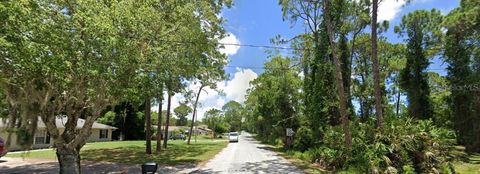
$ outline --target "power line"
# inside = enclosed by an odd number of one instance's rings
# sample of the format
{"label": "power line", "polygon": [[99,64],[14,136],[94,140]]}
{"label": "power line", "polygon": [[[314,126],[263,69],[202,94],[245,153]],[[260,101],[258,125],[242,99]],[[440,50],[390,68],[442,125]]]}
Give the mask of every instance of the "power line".
{"label": "power line", "polygon": [[268,45],[261,45],[245,44],[229,43],[219,43],[217,44],[223,45],[238,46],[251,47],[260,48],[277,49],[295,50],[309,50],[307,49],[301,49],[289,47],[272,46]]}
{"label": "power line", "polygon": [[[220,42],[217,44],[222,45],[234,46],[245,47],[262,48],[275,49],[294,50],[312,50],[308,48],[305,49],[302,49],[290,47],[286,47],[267,45],[262,45],[248,44],[228,43]],[[228,68],[234,68],[253,69],[271,69],[273,68],[268,68],[261,66],[240,66],[228,65],[223,67]],[[162,40],[165,42],[177,43],[186,44],[198,44],[198,43],[191,41],[172,41]],[[444,71],[447,69],[426,69],[426,71]],[[287,70],[293,67],[293,66],[298,66],[300,63],[297,64],[292,66],[292,67],[286,68],[276,68],[279,69],[287,69]]]}
{"label": "power line", "polygon": [[[276,49],[293,50],[311,50],[309,49],[302,49],[290,47],[286,47],[269,45],[260,45],[252,44],[248,44],[230,43],[220,42],[216,44],[227,46],[231,46],[246,47],[263,48],[272,49]],[[184,44],[198,44],[197,42],[189,41],[176,41],[162,40],[162,42],[166,42]]]}

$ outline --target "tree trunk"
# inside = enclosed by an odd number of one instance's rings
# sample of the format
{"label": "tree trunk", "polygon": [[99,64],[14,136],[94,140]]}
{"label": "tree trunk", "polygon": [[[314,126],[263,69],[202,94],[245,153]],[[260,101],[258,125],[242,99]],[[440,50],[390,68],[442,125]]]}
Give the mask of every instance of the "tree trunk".
{"label": "tree trunk", "polygon": [[163,144],[165,149],[167,148],[168,136],[168,132],[170,116],[171,102],[172,93],[169,88],[168,90],[168,94],[167,105],[167,110],[166,119],[164,135],[164,144]]}
{"label": "tree trunk", "polygon": [[145,131],[146,139],[146,152],[147,154],[151,154],[152,153],[151,148],[151,112],[151,101],[149,97],[148,96],[145,100],[145,119],[146,133]]}
{"label": "tree trunk", "polygon": [[190,142],[192,134],[195,121],[196,113],[197,106],[199,98],[201,92],[204,87],[203,83],[200,87],[198,92],[196,98],[194,105],[193,113],[192,116],[192,120],[190,129],[188,139],[187,144],[190,144]]}
{"label": "tree trunk", "polygon": [[382,97],[380,83],[379,61],[378,59],[377,50],[377,18],[378,0],[373,0],[372,21],[371,20],[372,50],[373,73],[374,79],[374,87],[376,111],[376,118],[377,128],[382,129],[383,125],[383,116]]}
{"label": "tree trunk", "polygon": [[398,78],[397,80],[397,91],[398,89],[397,93],[396,108],[396,115],[398,118],[399,114],[400,104],[400,99],[401,95],[400,88],[398,84]]}
{"label": "tree trunk", "polygon": [[346,147],[351,150],[352,144],[352,139],[351,134],[349,128],[349,121],[347,117],[347,112],[346,107],[347,103],[346,98],[343,82],[340,62],[337,56],[336,47],[334,40],[334,37],[332,25],[330,17],[329,8],[329,2],[330,1],[326,0],[324,2],[324,9],[325,19],[327,27],[327,30],[331,48],[332,48],[332,54],[335,66],[335,76],[337,87],[339,98],[340,99],[339,103],[339,107],[341,118],[342,127],[344,131],[345,135],[345,139]]}
{"label": "tree trunk", "polygon": [[161,152],[161,144],[162,134],[161,130],[162,122],[162,103],[163,97],[162,99],[162,94],[159,94],[157,98],[159,99],[157,99],[159,103],[158,109],[157,122],[157,127],[156,140],[157,142],[156,147],[156,151],[157,153]]}
{"label": "tree trunk", "polygon": [[80,158],[79,152],[75,149],[68,149],[64,147],[65,148],[57,148],[56,152],[59,163],[60,168],[59,173],[62,174],[79,174],[81,173]]}

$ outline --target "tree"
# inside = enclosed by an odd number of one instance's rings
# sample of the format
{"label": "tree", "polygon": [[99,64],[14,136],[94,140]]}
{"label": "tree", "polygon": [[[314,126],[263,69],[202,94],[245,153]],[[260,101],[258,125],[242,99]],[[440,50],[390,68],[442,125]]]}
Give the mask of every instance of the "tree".
{"label": "tree", "polygon": [[335,41],[331,19],[329,5],[329,0],[324,0],[324,6],[325,20],[331,48],[332,53],[333,61],[335,65],[335,76],[338,93],[339,99],[339,107],[342,127],[344,131],[345,135],[345,146],[350,150],[352,146],[352,139],[351,134],[349,128],[349,122],[347,114],[347,101],[345,93],[343,77],[342,76],[341,66],[339,58],[337,56],[337,52],[336,48]]}
{"label": "tree", "polygon": [[377,127],[381,129],[382,129],[383,123],[383,111],[382,96],[380,84],[381,84],[379,65],[378,57],[377,42],[377,22],[378,4],[379,4],[378,0],[373,0],[373,4],[371,26],[371,32],[372,57],[373,67],[372,65],[373,70],[374,82],[375,102],[376,114],[376,119]]}
{"label": "tree", "polygon": [[145,101],[145,112],[144,110],[145,116],[145,122],[146,128],[145,132],[146,144],[146,152],[147,154],[151,154],[152,153],[151,150],[151,124],[151,103],[150,98],[147,98]]}
{"label": "tree", "polygon": [[[322,1],[283,0],[280,0],[284,20],[289,20],[293,24],[299,21],[306,24],[305,29],[305,33],[293,38],[292,46],[297,48],[294,53],[299,57],[302,66],[303,80],[303,90],[305,93],[303,96],[304,113],[309,122],[307,122],[308,126],[320,142],[325,127],[328,125],[338,125],[340,121],[339,112],[337,105],[338,99],[335,87],[334,68],[331,57],[328,51],[330,47],[324,17]],[[335,19],[343,19],[346,15],[344,9],[351,5],[347,1],[339,0],[334,3]],[[337,20],[334,26],[336,30],[340,31],[343,24],[341,20]]]}
{"label": "tree", "polygon": [[401,72],[400,77],[400,85],[407,94],[408,100],[408,111],[410,116],[419,119],[427,119],[432,118],[433,110],[430,98],[430,89],[428,83],[428,79],[427,72],[425,72],[429,65],[429,56],[433,56],[432,51],[440,43],[441,33],[441,28],[440,24],[442,20],[442,16],[439,10],[432,9],[431,11],[419,10],[413,12],[403,17],[400,25],[394,28],[401,35],[407,35],[407,47],[405,56],[407,59],[406,65]]}
{"label": "tree", "polygon": [[452,93],[448,88],[448,82],[446,77],[434,72],[428,72],[428,81],[431,91],[430,96],[429,96],[432,102],[433,112],[433,117],[432,119],[437,126],[445,127],[451,129],[453,128],[451,110],[449,106],[448,99]]}
{"label": "tree", "polygon": [[188,106],[186,104],[182,104],[180,105],[174,109],[174,112],[178,119],[176,125],[181,126],[183,126],[187,125],[187,121],[188,121],[187,117],[192,111],[192,109]]}
{"label": "tree", "polygon": [[[167,143],[169,138],[168,131],[168,130],[170,123],[169,123],[170,121],[171,99],[174,94],[173,94],[172,90],[171,85],[167,85],[167,96],[168,94],[167,101],[166,120],[165,124],[164,137],[164,143],[163,145],[166,150],[167,146]],[[169,82],[168,84],[170,84]]]}
{"label": "tree", "polygon": [[[299,78],[297,69],[291,67],[292,63],[289,57],[274,56],[271,61],[265,63],[265,72],[251,82],[252,87],[248,92],[245,110],[254,112],[245,114],[253,116],[253,118],[246,118],[244,124],[251,124],[257,130],[259,137],[266,139],[270,142],[274,142],[277,138],[281,138],[286,148],[290,148],[293,142],[286,135],[286,128],[292,128],[293,130],[297,130],[299,126],[300,108],[300,95],[299,90],[302,84],[300,78]],[[232,116],[239,110],[241,105],[235,102],[230,102],[224,106],[225,118],[230,112]]]}
{"label": "tree", "polygon": [[[0,86],[14,112],[9,112],[9,121],[19,126],[16,133],[25,137],[21,143],[27,148],[32,144],[36,124],[38,119],[42,120],[54,141],[60,165],[60,173],[80,173],[80,159],[79,152],[91,131],[92,124],[108,106],[123,101],[134,103],[142,103],[161,93],[163,82],[170,81],[170,94],[178,90],[179,82],[192,77],[195,72],[195,68],[218,60],[218,39],[224,32],[221,26],[222,19],[217,15],[225,4],[229,7],[230,1],[221,1],[207,0],[183,3],[170,0],[160,2],[152,0],[139,2],[131,1],[112,2],[66,1],[33,1],[14,1],[2,2],[0,12],[2,19],[0,46]],[[63,132],[58,131],[55,122],[56,116],[64,116],[68,119]],[[187,45],[166,44],[167,41],[183,41],[196,43]],[[82,129],[76,129],[78,118],[86,119]],[[207,45],[200,48],[196,45]],[[23,36],[28,33],[28,37]]]}
{"label": "tree", "polygon": [[479,1],[469,0],[461,0],[460,7],[453,10],[445,17],[444,24],[447,29],[445,40],[445,49],[444,56],[449,65],[447,69],[448,71],[447,79],[450,85],[451,94],[449,98],[450,102],[450,106],[452,113],[452,120],[454,128],[457,134],[457,141],[461,144],[466,145],[466,152],[480,152],[480,126],[477,125],[480,120],[480,112],[473,108],[478,108],[480,99],[478,90],[475,86],[479,79],[480,75],[480,62],[478,59],[480,52],[478,41],[480,38],[478,32],[479,24],[478,17],[478,8],[480,5]]}
{"label": "tree", "polygon": [[[123,62],[135,62],[137,52],[123,52],[129,47],[135,48],[135,42],[124,42],[120,39],[121,33],[112,21],[114,10],[129,8],[123,4],[110,4],[112,6],[125,8],[106,8],[103,3],[86,3],[82,1],[74,3],[69,1],[33,1],[25,2],[11,1],[2,3],[2,13],[7,15],[1,28],[2,34],[0,63],[1,67],[1,88],[5,93],[11,106],[19,109],[20,113],[12,112],[9,118],[11,122],[18,121],[20,125],[17,134],[26,137],[22,143],[26,149],[33,143],[32,139],[36,126],[37,120],[41,119],[45,124],[48,132],[53,139],[60,165],[60,173],[80,173],[80,157],[79,152],[91,131],[92,124],[108,105],[112,104],[119,95],[118,91],[125,88],[121,85],[114,87],[110,84],[122,84],[126,81],[122,74],[136,68],[135,63],[128,66]],[[55,124],[56,117],[67,117],[64,131],[60,132]],[[86,119],[81,129],[76,128],[79,118]],[[30,33],[28,37],[23,37],[23,33]],[[127,56],[117,56],[122,53]]]}
{"label": "tree", "polygon": [[159,94],[157,98],[158,106],[158,111],[159,111],[157,115],[157,121],[156,126],[157,124],[156,140],[157,144],[156,145],[156,152],[159,153],[161,152],[161,148],[162,130],[162,118],[163,112],[162,108],[163,94],[163,86],[161,88],[162,90],[161,94]]}
{"label": "tree", "polygon": [[233,100],[226,103],[226,104],[222,106],[222,110],[224,114],[225,120],[230,126],[230,130],[228,131],[240,131],[241,129],[242,119],[243,117],[242,112],[243,106],[239,103]]}
{"label": "tree", "polygon": [[349,118],[353,117],[355,113],[353,106],[350,87],[351,87],[351,78],[352,72],[351,67],[352,63],[351,60],[350,51],[348,48],[348,41],[345,33],[340,34],[339,43],[339,48],[341,65],[342,73],[343,78],[342,76],[347,102],[348,114]]}
{"label": "tree", "polygon": [[221,111],[217,109],[211,109],[206,112],[202,121],[204,123],[211,129],[213,130],[213,136],[215,139],[216,135],[221,134],[228,131],[227,129],[228,125],[226,124],[223,116]]}
{"label": "tree", "polygon": [[[205,87],[209,87],[211,89],[216,89],[216,82],[217,82],[226,78],[225,73],[223,69],[224,64],[225,65],[226,61],[222,61],[225,59],[217,59],[220,61],[216,62],[212,62],[212,64],[213,65],[202,68],[200,68],[197,77],[200,82],[200,86],[196,95],[196,98],[193,104],[193,111],[192,120],[188,137],[187,144],[190,144],[191,137],[193,132],[193,128],[197,117],[197,108],[199,104],[199,98],[202,91]],[[220,58],[226,58],[221,56],[220,56]]]}

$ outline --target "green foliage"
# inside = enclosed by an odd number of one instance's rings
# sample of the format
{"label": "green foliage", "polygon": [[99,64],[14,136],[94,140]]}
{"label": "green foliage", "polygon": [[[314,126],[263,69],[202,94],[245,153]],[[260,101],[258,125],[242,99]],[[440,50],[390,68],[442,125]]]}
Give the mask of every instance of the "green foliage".
{"label": "green foliage", "polygon": [[479,1],[469,0],[462,0],[460,7],[453,10],[446,17],[444,24],[448,30],[445,37],[445,47],[444,56],[449,65],[447,69],[448,73],[447,79],[449,83],[451,94],[449,98],[449,102],[452,113],[452,117],[453,126],[458,135],[458,142],[466,146],[466,151],[471,152],[480,152],[480,127],[478,123],[480,122],[480,111],[474,108],[479,108],[480,104],[480,91],[478,87],[478,82],[480,79],[480,58],[480,48],[478,42],[480,39],[480,35],[478,30],[479,26],[480,5]]}
{"label": "green foliage", "polygon": [[323,165],[328,168],[334,170],[353,170],[371,173],[394,171],[401,173],[410,173],[414,171],[417,173],[429,173],[437,171],[444,173],[450,173],[449,164],[451,160],[451,154],[455,140],[454,133],[450,130],[434,126],[432,121],[428,120],[415,121],[410,119],[400,118],[395,118],[386,121],[383,133],[374,136],[369,133],[374,128],[369,124],[360,124],[356,126],[352,125],[353,147],[351,151],[337,145],[341,142],[342,132],[339,127],[331,127],[326,130],[323,146],[305,152],[313,158],[311,160]]}
{"label": "green foliage", "polygon": [[429,81],[429,85],[431,90],[430,100],[431,98],[433,109],[433,113],[434,117],[431,119],[434,121],[435,125],[448,128],[453,128],[451,108],[450,108],[448,99],[452,93],[448,88],[448,82],[446,76],[440,76],[438,73],[430,72],[428,74]]}
{"label": "green foliage", "polygon": [[441,27],[442,16],[439,10],[433,9],[431,11],[419,10],[413,12],[403,17],[400,25],[395,28],[395,31],[401,35],[407,34],[407,47],[405,55],[407,59],[407,63],[400,74],[400,86],[406,91],[409,103],[408,108],[409,115],[419,119],[427,119],[432,118],[433,108],[430,98],[430,89],[428,83],[428,77],[425,71],[430,64],[428,58],[436,53],[432,51],[438,51],[434,48],[440,44],[440,39],[442,34],[440,29]]}
{"label": "green foliage", "polygon": [[112,111],[108,111],[108,112],[104,114],[104,116],[98,118],[97,121],[97,122],[108,125],[114,125],[116,113]]}
{"label": "green foliage", "polygon": [[180,105],[174,109],[174,112],[178,119],[176,125],[179,126],[186,126],[187,124],[188,119],[187,117],[192,111],[192,109],[188,106],[186,104],[182,104]]}
{"label": "green foliage", "polygon": [[236,101],[232,101],[234,100],[227,102],[226,104],[222,106],[222,110],[224,114],[225,122],[230,125],[229,130],[230,131],[240,131],[242,127],[242,119],[244,118],[243,107],[241,104]]}
{"label": "green foliage", "polygon": [[300,127],[297,131],[295,136],[294,147],[294,148],[299,150],[302,151],[302,152],[307,150],[311,147],[313,147],[315,141],[314,140],[313,134],[311,130],[307,127]]}
{"label": "green foliage", "polygon": [[215,136],[220,135],[223,133],[227,132],[230,130],[230,126],[227,121],[226,123],[225,117],[222,115],[222,111],[221,111],[217,109],[211,109],[206,112],[202,121],[204,123],[208,126],[208,128],[213,130],[215,134]]}
{"label": "green foliage", "polygon": [[[251,112],[247,120],[246,118],[247,124],[253,125],[254,129],[258,131],[258,136],[268,141],[273,143],[278,139],[286,141],[285,128],[290,128],[297,130],[299,123],[299,102],[300,96],[299,91],[301,84],[301,82],[295,69],[290,67],[291,65],[291,59],[279,56],[274,56],[271,61],[265,63],[266,71],[262,74],[252,82],[251,81],[252,88],[248,91],[246,105],[246,110]],[[292,142],[284,142],[282,143],[288,146],[293,145]]]}

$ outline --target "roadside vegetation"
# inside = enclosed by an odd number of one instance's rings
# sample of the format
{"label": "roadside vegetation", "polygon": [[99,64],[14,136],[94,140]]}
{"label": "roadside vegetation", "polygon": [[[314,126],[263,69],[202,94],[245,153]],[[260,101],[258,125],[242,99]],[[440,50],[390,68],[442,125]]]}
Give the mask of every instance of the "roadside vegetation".
{"label": "roadside vegetation", "polygon": [[[302,32],[291,38],[275,37],[271,41],[280,47],[266,46],[269,56],[259,77],[250,82],[245,101],[229,101],[221,108],[207,110],[201,122],[213,131],[212,139],[228,132],[245,130],[256,134],[258,139],[272,145],[299,166],[312,172],[365,173],[475,173],[479,170],[480,136],[480,0],[460,0],[460,6],[446,14],[437,9],[417,10],[403,16],[399,25],[391,26],[389,22],[378,20],[379,0],[279,0],[283,20],[303,28]],[[18,134],[18,143],[26,150],[31,148],[39,119],[44,123],[56,149],[8,155],[34,157],[57,158],[60,165],[60,173],[81,174],[80,159],[102,162],[140,163],[152,161],[162,164],[206,161],[227,145],[224,141],[202,140],[195,143],[192,137],[193,127],[197,125],[199,101],[206,88],[218,90],[216,85],[227,78],[224,69],[229,62],[227,55],[218,51],[227,44],[218,41],[228,36],[221,10],[232,6],[232,0],[206,0],[184,1],[173,0],[71,1],[38,0],[0,1],[0,118],[7,123],[7,132]],[[85,143],[95,121],[118,127],[114,135],[119,142]],[[169,132],[173,125],[188,126],[189,130],[177,130],[173,133],[189,133],[187,142],[169,140]],[[68,118],[63,131],[58,130],[55,120],[59,116]],[[392,43],[384,35],[393,29],[400,41]],[[172,99],[178,93],[186,99],[173,109]],[[431,68],[432,62],[444,63],[441,69]],[[77,128],[77,121],[81,118],[85,120],[83,127]],[[158,106],[157,113],[151,111],[153,106]],[[415,2],[406,0],[407,7]],[[194,91],[189,90],[191,86],[199,87]],[[285,55],[283,50],[292,51]]]}
{"label": "roadside vegetation", "polygon": [[[271,144],[301,167],[311,170],[346,173],[477,173],[480,168],[476,159],[480,150],[480,114],[478,110],[480,98],[478,83],[480,78],[478,32],[480,2],[471,0],[462,0],[459,7],[446,14],[434,9],[417,10],[403,16],[400,24],[392,27],[403,42],[391,43],[381,34],[391,27],[387,21],[377,21],[378,1],[363,1],[329,0],[319,1],[279,0],[285,19],[293,24],[302,22],[305,32],[291,39],[279,37],[273,39],[275,43],[291,44],[295,54],[286,56],[273,51],[269,62],[264,63],[265,71],[252,82],[244,107],[245,117],[244,129],[257,134],[258,139]],[[442,75],[430,68],[431,61],[442,61],[447,63],[446,74]],[[294,135],[288,135],[287,127],[295,131]]]}

